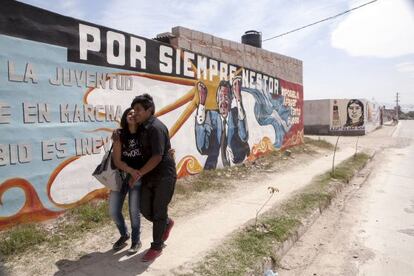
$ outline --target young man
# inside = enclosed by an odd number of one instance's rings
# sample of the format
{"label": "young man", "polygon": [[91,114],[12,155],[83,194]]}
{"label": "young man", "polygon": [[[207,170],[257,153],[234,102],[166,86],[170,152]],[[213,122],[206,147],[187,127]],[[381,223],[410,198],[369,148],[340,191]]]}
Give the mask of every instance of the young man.
{"label": "young man", "polygon": [[144,159],[145,165],[134,174],[135,179],[142,178],[141,199],[141,212],[144,217],[153,223],[153,241],[150,248],[143,257],[142,260],[146,262],[155,260],[161,254],[166,240],[174,224],[173,220],[168,218],[168,205],[173,195],[176,181],[176,173],[175,162],[169,151],[171,147],[168,130],[166,126],[161,121],[154,117],[155,107],[152,97],[147,94],[143,94],[134,98],[131,106],[135,111],[136,120],[139,125],[137,133],[141,151]]}

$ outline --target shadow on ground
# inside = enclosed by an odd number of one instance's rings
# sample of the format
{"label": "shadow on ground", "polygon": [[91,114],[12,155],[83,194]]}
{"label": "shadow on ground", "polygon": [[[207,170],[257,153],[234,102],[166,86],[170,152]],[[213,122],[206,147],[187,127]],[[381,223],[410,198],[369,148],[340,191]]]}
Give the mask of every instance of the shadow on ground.
{"label": "shadow on ground", "polygon": [[74,261],[65,259],[60,260],[55,263],[58,268],[60,270],[54,274],[55,276],[72,275],[114,275],[129,276],[141,274],[146,271],[152,262],[142,262],[141,259],[146,251],[141,249],[139,253],[131,256],[127,256],[127,251],[116,252],[112,250],[105,252],[93,252],[85,255]]}
{"label": "shadow on ground", "polygon": [[9,275],[9,274],[6,269],[2,260],[1,259],[2,257],[0,256],[0,276],[5,276]]}

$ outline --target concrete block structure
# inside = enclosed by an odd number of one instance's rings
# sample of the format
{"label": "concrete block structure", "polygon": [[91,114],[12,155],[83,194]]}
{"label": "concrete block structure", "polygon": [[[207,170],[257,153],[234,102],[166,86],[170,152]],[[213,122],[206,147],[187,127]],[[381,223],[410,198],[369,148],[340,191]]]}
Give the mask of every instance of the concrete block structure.
{"label": "concrete block structure", "polygon": [[172,28],[172,37],[169,43],[175,47],[189,50],[215,58],[247,68],[254,68],[267,74],[273,76],[277,76],[287,81],[303,85],[303,65],[301,60],[286,56],[263,49],[217,37],[209,34],[179,26]]}

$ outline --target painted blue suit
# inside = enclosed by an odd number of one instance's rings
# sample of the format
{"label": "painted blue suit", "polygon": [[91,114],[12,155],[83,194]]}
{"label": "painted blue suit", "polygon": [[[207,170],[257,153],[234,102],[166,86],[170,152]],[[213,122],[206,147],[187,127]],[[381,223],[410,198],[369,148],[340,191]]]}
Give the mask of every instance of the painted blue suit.
{"label": "painted blue suit", "polygon": [[201,155],[208,155],[207,159],[204,166],[204,169],[215,169],[217,166],[218,158],[221,152],[221,155],[223,166],[230,166],[230,161],[236,164],[242,162],[250,152],[250,149],[248,143],[248,130],[246,117],[244,115],[242,120],[238,115],[238,107],[232,107],[229,112],[227,118],[222,117],[218,111],[219,110],[211,110],[205,111],[205,120],[201,123],[196,120],[195,124],[196,146]]}

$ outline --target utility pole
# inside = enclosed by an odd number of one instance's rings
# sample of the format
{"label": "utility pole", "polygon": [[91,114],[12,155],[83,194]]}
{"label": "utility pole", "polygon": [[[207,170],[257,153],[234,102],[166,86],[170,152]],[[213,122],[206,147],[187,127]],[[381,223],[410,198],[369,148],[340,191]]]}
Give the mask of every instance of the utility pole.
{"label": "utility pole", "polygon": [[397,91],[396,96],[396,119],[399,120],[399,94]]}

